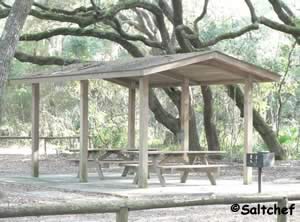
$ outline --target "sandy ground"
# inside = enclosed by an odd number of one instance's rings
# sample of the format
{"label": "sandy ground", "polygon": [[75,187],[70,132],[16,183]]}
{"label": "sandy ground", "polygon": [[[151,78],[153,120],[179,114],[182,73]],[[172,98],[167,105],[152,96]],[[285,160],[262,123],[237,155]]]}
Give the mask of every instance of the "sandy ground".
{"label": "sandy ground", "polygon": [[[160,209],[131,212],[129,214],[129,221],[152,222],[162,221],[169,222],[173,221],[184,222],[189,221],[194,222],[203,221],[220,222],[226,221],[231,222],[235,221],[242,222],[254,221],[263,222],[276,221],[275,216],[264,216],[242,215],[238,213],[231,213],[229,205],[222,205],[218,206],[211,206],[191,207],[164,209]],[[84,198],[102,198],[114,200],[112,196],[99,193],[81,192],[71,192],[66,190],[46,187],[41,185],[29,185],[0,182],[0,193],[5,194],[0,200],[1,203],[16,204],[30,203],[39,205],[45,202],[57,201],[74,200]],[[9,150],[0,148],[0,177],[11,176],[22,176],[30,174],[30,151],[26,148]],[[15,222],[18,221],[45,221],[43,222],[71,221],[75,222],[84,221],[90,222],[95,221],[115,221],[115,214],[91,214],[89,215],[78,215],[56,216],[19,218],[5,219],[0,219],[0,222],[7,221]],[[66,155],[59,155],[51,154],[47,159],[42,158],[40,165],[42,174],[69,173],[73,174],[77,171],[76,167],[71,165]],[[270,180],[295,178],[300,173],[300,161],[282,161],[277,163],[273,169],[266,169],[264,173],[264,180]],[[234,179],[241,176],[241,165],[238,163],[228,163],[232,166],[222,173],[220,177]],[[300,221],[300,203],[296,204],[296,210],[290,218],[290,221]],[[41,191],[49,191],[49,195],[41,195]]]}

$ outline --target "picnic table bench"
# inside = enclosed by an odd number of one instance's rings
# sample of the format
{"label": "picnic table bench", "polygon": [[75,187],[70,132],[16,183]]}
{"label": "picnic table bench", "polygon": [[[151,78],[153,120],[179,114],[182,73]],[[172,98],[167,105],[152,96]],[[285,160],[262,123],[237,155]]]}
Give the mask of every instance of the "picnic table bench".
{"label": "picnic table bench", "polygon": [[212,165],[208,164],[202,165],[198,164],[194,164],[192,165],[168,165],[158,166],[160,175],[160,181],[162,186],[165,186],[166,182],[165,181],[164,175],[163,177],[164,170],[169,169],[174,169],[180,171],[184,171],[180,179],[181,184],[182,183],[185,183],[188,177],[188,175],[190,171],[199,172],[205,172],[212,185],[216,185],[216,181],[214,173],[218,173],[221,167],[225,167],[228,165],[218,164],[214,164]]}
{"label": "picnic table bench", "polygon": [[[95,159],[88,159],[87,166],[89,168],[95,168],[97,172],[100,179],[103,179],[104,177],[103,172],[101,167]],[[79,166],[80,162],[80,160],[78,159],[70,159],[71,162],[76,164],[76,166]],[[78,178],[80,173],[80,172],[78,169],[77,176]]]}
{"label": "picnic table bench", "polygon": [[[153,164],[149,167],[153,168],[160,182],[161,186],[165,186],[166,182],[163,175],[165,170],[169,169],[172,170],[183,171],[181,177],[180,182],[185,183],[188,177],[189,172],[192,171],[205,172],[208,178],[212,185],[216,185],[215,173],[219,172],[219,169],[227,166],[222,164],[208,164],[208,155],[221,155],[226,152],[220,151],[148,151],[148,155],[151,160]],[[136,183],[138,182],[138,164],[134,164],[136,165],[132,165],[136,174],[133,182]],[[139,155],[139,152],[135,151],[126,151],[132,154]]]}

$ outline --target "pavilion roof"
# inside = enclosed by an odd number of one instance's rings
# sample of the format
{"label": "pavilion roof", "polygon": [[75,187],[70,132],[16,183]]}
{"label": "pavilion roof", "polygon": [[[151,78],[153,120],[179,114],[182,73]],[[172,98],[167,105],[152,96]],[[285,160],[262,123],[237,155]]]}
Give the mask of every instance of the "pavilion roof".
{"label": "pavilion roof", "polygon": [[105,62],[97,62],[81,63],[60,67],[56,69],[22,77],[12,79],[8,80],[13,83],[35,83],[80,80],[104,79],[127,87],[134,86],[141,76],[149,75],[150,86],[155,87],[175,86],[180,85],[183,79],[187,77],[190,81],[191,85],[210,84],[225,84],[244,83],[245,79],[252,78],[254,82],[270,82],[280,80],[280,75],[265,69],[217,51],[203,51],[198,52],[179,54],[156,56],[152,56],[140,58],[132,58],[124,60],[120,60]]}

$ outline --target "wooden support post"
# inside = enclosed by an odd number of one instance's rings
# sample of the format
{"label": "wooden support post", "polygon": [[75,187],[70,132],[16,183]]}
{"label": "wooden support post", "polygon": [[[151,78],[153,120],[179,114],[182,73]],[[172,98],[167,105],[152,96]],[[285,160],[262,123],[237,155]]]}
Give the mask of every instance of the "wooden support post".
{"label": "wooden support post", "polygon": [[[288,199],[286,198],[284,198],[280,201],[278,201],[278,207],[282,210],[283,208],[287,208],[288,210]],[[277,216],[277,222],[287,222],[288,220],[287,214],[285,214],[279,213]]]}
{"label": "wooden support post", "polygon": [[252,168],[246,166],[246,154],[252,152],[253,129],[253,107],[252,100],[253,82],[251,77],[250,77],[245,81],[244,92],[244,173],[243,175],[244,181],[243,181],[245,185],[252,183]]}
{"label": "wooden support post", "polygon": [[116,217],[116,222],[128,222],[128,208],[124,207],[121,207],[119,211],[117,212]]}
{"label": "wooden support post", "polygon": [[130,88],[129,87],[129,91],[128,108],[128,148],[133,149],[135,148],[135,103],[136,91],[134,87]]}
{"label": "wooden support post", "polygon": [[[188,151],[189,149],[189,106],[190,104],[189,99],[190,101],[189,94],[189,80],[185,78],[184,79],[182,84],[181,101],[181,127],[182,135],[181,146],[183,151]],[[187,160],[187,156],[183,157]]]}
{"label": "wooden support post", "polygon": [[38,83],[34,83],[33,85],[32,83],[32,136],[32,176],[34,177],[38,177],[39,175],[39,113],[40,93],[40,87]]}
{"label": "wooden support post", "polygon": [[47,140],[48,139],[44,138],[44,154],[45,158],[49,157],[47,155]]}
{"label": "wooden support post", "polygon": [[148,179],[148,125],[149,107],[148,109],[149,103],[149,81],[148,76],[146,76],[139,79],[139,94],[140,102],[139,107],[140,105],[139,130],[140,133],[139,138],[139,159],[138,180],[138,184],[139,188],[145,188],[147,187]]}
{"label": "wooden support post", "polygon": [[80,83],[80,182],[87,182],[88,172],[87,172],[88,152],[88,134],[89,136],[88,129],[88,80],[81,80]]}

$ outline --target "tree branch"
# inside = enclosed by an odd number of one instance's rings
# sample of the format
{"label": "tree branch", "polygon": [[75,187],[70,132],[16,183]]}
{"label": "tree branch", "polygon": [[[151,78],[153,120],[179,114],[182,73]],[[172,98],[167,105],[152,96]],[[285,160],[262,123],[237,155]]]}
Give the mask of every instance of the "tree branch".
{"label": "tree branch", "polygon": [[250,12],[251,18],[252,23],[256,23],[258,19],[256,14],[255,9],[251,1],[252,0],[245,0],[245,4],[246,3],[248,7]]}
{"label": "tree branch", "polygon": [[148,39],[142,35],[131,35],[127,33],[123,30],[121,25],[118,19],[114,18],[113,21],[114,25],[112,26],[120,35],[122,37],[128,40],[135,41],[140,41],[144,43],[146,45],[150,47],[159,48],[163,49],[163,47],[162,43]]}
{"label": "tree branch", "polygon": [[103,32],[102,30],[92,29],[69,28],[68,28],[59,28],[35,34],[25,34],[20,37],[21,42],[22,41],[41,41],[39,40],[47,39],[54,36],[61,35],[83,36],[86,36],[93,37],[101,39],[106,39],[115,42],[119,44],[124,48],[131,54],[136,56],[137,57],[143,57],[143,55],[138,47],[126,40],[116,33],[112,32]]}
{"label": "tree branch", "polygon": [[204,42],[202,43],[202,47],[206,47],[214,45],[219,42],[223,40],[236,38],[237,37],[241,36],[246,33],[251,31],[256,30],[259,28],[258,24],[251,24],[239,30],[238,31],[225,33],[218,36],[213,39],[209,40],[210,41]]}
{"label": "tree branch", "polygon": [[141,8],[146,10],[152,13],[155,17],[157,21],[156,25],[157,25],[159,32],[160,30],[160,35],[162,40],[162,44],[165,49],[169,48],[168,47],[168,43],[170,39],[169,34],[164,21],[164,17],[163,13],[160,8],[153,4],[147,2],[135,1],[127,1],[116,5],[113,7],[107,10],[102,17],[102,18],[111,19],[118,13],[123,10],[131,9],[136,8]]}
{"label": "tree branch", "polygon": [[159,0],[159,2],[158,2],[160,7],[165,15],[172,24],[174,24],[174,19],[173,15],[174,13],[172,9],[165,0]]}
{"label": "tree branch", "polygon": [[269,0],[269,1],[271,4],[279,19],[283,22],[288,25],[292,25],[291,26],[295,25],[294,23],[288,15],[284,12],[282,8],[281,1],[279,0]]}
{"label": "tree branch", "polygon": [[94,0],[90,0],[91,4],[92,4],[93,8],[97,15],[101,15],[102,14],[101,10],[96,4]]}
{"label": "tree branch", "polygon": [[180,121],[174,117],[163,108],[155,94],[153,90],[154,89],[150,89],[149,93],[149,105],[151,110],[154,114],[156,119],[166,127],[175,135],[179,132],[180,126]]}
{"label": "tree branch", "polygon": [[33,5],[38,8],[42,10],[54,13],[69,15],[75,15],[81,13],[85,13],[93,11],[93,7],[87,7],[89,8],[83,7],[83,6],[70,11],[56,8],[50,8],[42,4],[35,2],[34,1]]}
{"label": "tree branch", "polygon": [[173,12],[174,27],[177,41],[180,47],[182,48],[183,52],[191,52],[193,51],[193,47],[189,38],[186,38],[186,32],[185,34],[186,27],[187,26],[183,25],[182,5],[181,1],[176,0],[172,0]]}
{"label": "tree branch", "polygon": [[35,56],[27,54],[23,52],[17,51],[14,56],[15,56],[15,58],[21,62],[28,62],[33,64],[42,65],[57,65],[61,66],[73,64],[82,62],[82,61],[74,59],[67,59],[59,57],[53,56]]}
{"label": "tree branch", "polygon": [[8,17],[10,10],[11,9],[1,9],[0,7],[0,19]]}
{"label": "tree branch", "polygon": [[285,11],[288,15],[294,18],[296,18],[295,14],[293,13],[291,9],[286,5],[288,4],[286,4],[282,1],[280,1],[280,4],[281,6]]}
{"label": "tree branch", "polygon": [[260,17],[259,20],[260,23],[265,25],[273,29],[286,33],[298,36],[300,36],[300,28],[299,28],[292,26],[278,23],[269,19],[265,17]]}
{"label": "tree branch", "polygon": [[150,14],[142,10],[136,9],[137,10],[133,10],[136,12],[137,16],[138,23],[141,28],[140,27],[141,32],[145,34],[147,36],[152,40],[155,40],[155,33],[157,32],[157,28],[155,25],[155,21],[154,21],[152,16],[148,15]]}
{"label": "tree branch", "polygon": [[198,22],[200,22],[204,17],[206,15],[208,6],[209,0],[205,0],[204,5],[202,11],[202,12],[199,17],[198,17],[195,19],[193,25],[194,23],[194,32],[197,34],[199,34],[198,26]]}

